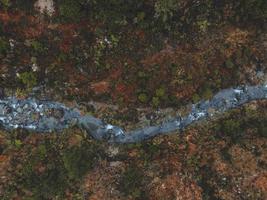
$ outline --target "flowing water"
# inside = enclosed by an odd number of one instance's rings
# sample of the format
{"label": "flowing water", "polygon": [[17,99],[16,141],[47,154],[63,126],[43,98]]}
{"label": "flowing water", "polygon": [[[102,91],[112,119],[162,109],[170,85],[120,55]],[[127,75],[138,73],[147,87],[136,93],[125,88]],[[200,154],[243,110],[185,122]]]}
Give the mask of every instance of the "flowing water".
{"label": "flowing water", "polygon": [[230,109],[237,108],[243,104],[254,100],[267,99],[267,85],[261,85],[257,86],[246,86],[226,89],[222,90],[209,100],[199,102],[193,105],[190,113],[184,117],[178,116],[168,121],[156,126],[150,126],[135,130],[126,132],[120,127],[106,123],[90,115],[81,115],[77,109],[69,108],[60,103],[47,101],[40,101],[32,98],[26,99],[18,99],[11,97],[0,100],[0,123],[4,129],[9,131],[15,129],[20,128],[40,133],[56,131],[60,131],[66,128],[76,125],[84,130],[94,138],[98,140],[105,140],[112,143],[130,143],[139,142],[156,136],[162,134],[166,134],[178,130],[182,130],[191,124],[202,119],[212,117],[217,114],[222,113]]}

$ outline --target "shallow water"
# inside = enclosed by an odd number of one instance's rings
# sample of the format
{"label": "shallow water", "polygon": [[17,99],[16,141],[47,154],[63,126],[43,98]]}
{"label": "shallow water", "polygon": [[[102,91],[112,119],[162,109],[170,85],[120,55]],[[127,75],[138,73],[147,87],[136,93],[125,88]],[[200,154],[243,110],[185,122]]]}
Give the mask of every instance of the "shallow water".
{"label": "shallow water", "polygon": [[257,86],[246,86],[226,89],[222,90],[209,100],[205,101],[201,101],[193,105],[191,111],[187,116],[183,117],[178,116],[160,125],[145,127],[141,129],[126,132],[120,127],[105,123],[101,120],[89,115],[82,116],[78,110],[67,107],[60,103],[47,101],[41,101],[31,98],[22,100],[11,97],[1,100],[0,101],[0,122],[3,128],[9,131],[15,129],[20,128],[36,132],[46,132],[59,131],[72,126],[77,125],[84,130],[94,138],[98,140],[105,140],[112,143],[130,143],[139,142],[156,136],[162,134],[167,134],[176,130],[182,130],[191,124],[202,119],[212,117],[216,114],[225,112],[230,109],[237,108],[243,104],[254,100],[267,99],[267,85],[261,85]]}

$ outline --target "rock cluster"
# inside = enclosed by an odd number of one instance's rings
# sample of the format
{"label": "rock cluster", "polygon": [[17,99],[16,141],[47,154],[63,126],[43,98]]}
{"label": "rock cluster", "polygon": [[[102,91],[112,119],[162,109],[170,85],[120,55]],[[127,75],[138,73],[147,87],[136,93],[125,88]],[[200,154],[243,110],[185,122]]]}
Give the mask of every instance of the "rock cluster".
{"label": "rock cluster", "polygon": [[76,123],[77,119],[80,115],[78,111],[68,108],[63,105],[59,103],[43,101],[39,101],[35,99],[27,99],[21,100],[14,98],[8,98],[0,101],[0,123],[7,130],[19,128],[40,132],[51,132],[57,130],[61,130],[70,126],[71,125]]}

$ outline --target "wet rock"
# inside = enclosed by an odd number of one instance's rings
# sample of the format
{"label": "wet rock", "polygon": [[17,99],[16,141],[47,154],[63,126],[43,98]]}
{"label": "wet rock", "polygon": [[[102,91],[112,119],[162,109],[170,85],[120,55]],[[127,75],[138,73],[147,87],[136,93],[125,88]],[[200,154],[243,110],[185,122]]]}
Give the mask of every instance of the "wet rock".
{"label": "wet rock", "polygon": [[18,113],[22,113],[22,111],[23,111],[21,107],[20,106],[17,110]]}

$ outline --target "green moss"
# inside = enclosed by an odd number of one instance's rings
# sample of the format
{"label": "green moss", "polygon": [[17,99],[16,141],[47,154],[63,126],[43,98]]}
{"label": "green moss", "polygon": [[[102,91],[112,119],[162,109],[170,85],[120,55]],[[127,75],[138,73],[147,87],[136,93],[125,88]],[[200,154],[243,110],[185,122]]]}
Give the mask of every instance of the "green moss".
{"label": "green moss", "polygon": [[157,97],[153,97],[152,99],[152,103],[154,107],[158,107],[160,103],[160,99]]}
{"label": "green moss", "polygon": [[162,86],[160,89],[159,87],[156,91],[156,96],[159,97],[163,97],[165,94],[165,90]]}
{"label": "green moss", "polygon": [[207,19],[205,19],[203,20],[197,21],[197,25],[200,31],[204,33],[205,33],[210,25],[210,24]]}
{"label": "green moss", "polygon": [[16,139],[14,145],[15,143],[15,146],[16,148],[20,148],[22,144],[22,141],[18,139]]}
{"label": "green moss", "polygon": [[9,44],[8,43],[4,38],[0,37],[0,55],[5,54],[6,54],[9,48]]}
{"label": "green moss", "polygon": [[141,103],[145,103],[148,102],[148,98],[147,94],[143,93],[142,93],[138,95],[138,99]]}
{"label": "green moss", "polygon": [[4,9],[10,8],[8,7],[11,5],[10,0],[0,0],[0,5],[3,6]]}
{"label": "green moss", "polygon": [[146,78],[148,76],[147,73],[146,73],[143,71],[139,71],[138,73],[138,77],[141,79]]}
{"label": "green moss", "polygon": [[120,39],[119,37],[113,34],[110,35],[111,46],[114,48],[116,48],[118,46]]}
{"label": "green moss", "polygon": [[63,162],[68,174],[68,175],[71,179],[75,179],[77,180],[81,179],[84,174],[90,169],[91,169],[101,156],[102,156],[103,152],[99,147],[98,145],[91,143],[86,142],[82,142],[80,146],[74,146],[63,151]]}
{"label": "green moss", "polygon": [[225,62],[225,66],[230,69],[234,68],[234,64],[231,59],[227,59]]}
{"label": "green moss", "polygon": [[130,196],[134,199],[143,199],[144,197],[144,191],[142,186],[142,182],[144,178],[144,175],[141,169],[136,167],[130,166],[132,167],[127,168],[125,172],[122,174],[119,185],[119,190],[125,194],[126,196]]}
{"label": "green moss", "polygon": [[[103,151],[99,143],[82,140],[75,146],[69,147],[69,138],[64,136],[54,137],[44,137],[36,144],[24,143],[18,139],[18,132],[12,132],[10,136],[10,140],[14,146],[19,145],[20,150],[18,152],[19,156],[13,156],[11,166],[12,178],[5,188],[4,199],[12,199],[11,197],[19,191],[23,196],[23,199],[66,199],[65,192],[68,188],[69,191],[75,190],[77,194],[73,194],[77,197],[72,199],[79,199],[81,196],[81,191],[79,191],[79,186],[84,174],[96,164],[99,158],[103,156]],[[17,148],[13,148],[14,152]],[[24,152],[21,155],[20,152]]]}
{"label": "green moss", "polygon": [[155,3],[155,11],[156,17],[160,18],[163,22],[166,22],[172,18],[175,12],[178,8],[178,2],[175,0],[157,0]]}
{"label": "green moss", "polygon": [[203,91],[201,95],[202,97],[202,98],[206,99],[206,100],[211,98],[213,94],[211,88],[207,87],[203,90]]}
{"label": "green moss", "polygon": [[259,113],[257,110],[250,108],[252,107],[247,106],[244,108],[245,114],[246,116],[250,118],[258,118],[259,116],[258,117]]}
{"label": "green moss", "polygon": [[64,18],[62,19],[67,20],[78,21],[80,19],[81,15],[81,7],[79,3],[80,3],[79,1],[67,0],[61,0],[59,3],[59,9],[60,15]]}
{"label": "green moss", "polygon": [[45,50],[43,45],[41,45],[43,44],[35,40],[34,40],[32,41],[31,42],[31,46],[33,49],[35,51],[39,53],[43,53]]}
{"label": "green moss", "polygon": [[160,154],[160,146],[159,144],[155,144],[152,142],[144,142],[146,143],[142,143],[142,145],[140,147],[140,153],[141,151],[140,157],[144,163],[144,166],[148,166],[152,161],[154,158]]}
{"label": "green moss", "polygon": [[243,136],[245,131],[244,132],[244,127],[241,126],[241,122],[237,119],[229,119],[224,121],[223,121],[220,126],[220,131],[227,136],[230,137],[233,143],[239,143]]}
{"label": "green moss", "polygon": [[228,135],[236,134],[237,133],[241,132],[240,124],[239,122],[235,120],[230,119],[225,121],[224,121],[222,125],[222,128],[223,132],[227,134]]}
{"label": "green moss", "polygon": [[196,102],[200,101],[201,98],[200,97],[198,94],[194,94],[192,98],[193,102],[194,103],[198,103]]}
{"label": "green moss", "polygon": [[140,24],[141,23],[144,21],[146,15],[145,12],[138,12],[136,17],[134,19],[134,23]]}
{"label": "green moss", "polygon": [[37,85],[37,79],[36,75],[32,72],[24,72],[20,74],[19,73],[19,78],[22,83],[23,83],[26,88],[27,91],[31,91],[32,88]]}

